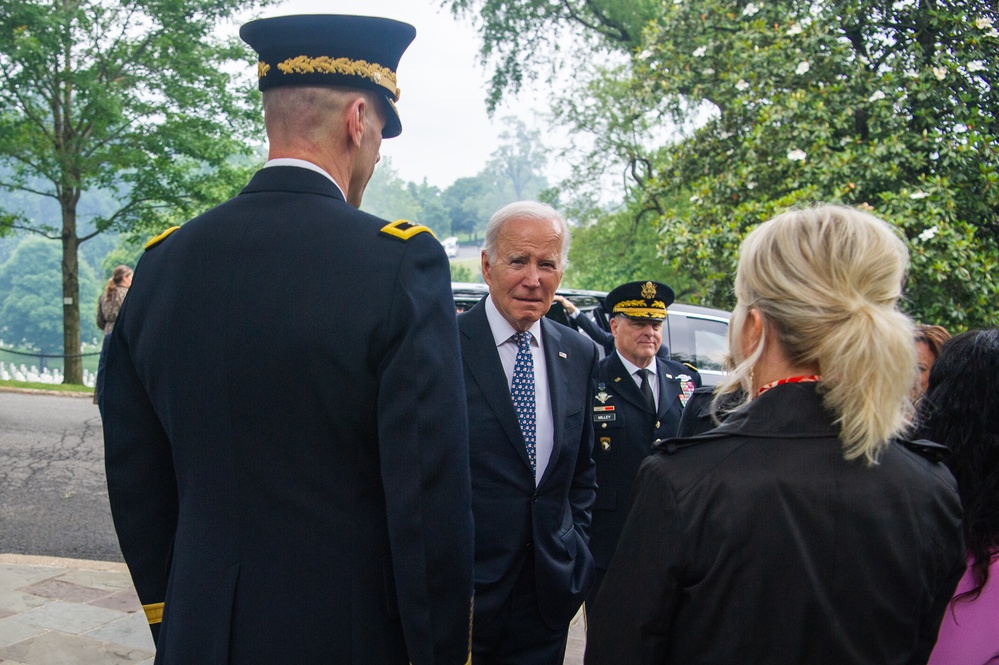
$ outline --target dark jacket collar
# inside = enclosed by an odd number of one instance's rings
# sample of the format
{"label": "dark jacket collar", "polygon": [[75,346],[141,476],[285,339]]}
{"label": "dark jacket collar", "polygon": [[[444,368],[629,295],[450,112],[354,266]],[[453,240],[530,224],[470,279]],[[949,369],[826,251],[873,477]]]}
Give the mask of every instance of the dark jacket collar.
{"label": "dark jacket collar", "polygon": [[824,407],[816,383],[783,384],[768,390],[741,409],[732,413],[720,426],[708,433],[713,436],[729,436],[734,435],[773,438],[839,437],[839,431],[834,415]]}
{"label": "dark jacket collar", "polygon": [[274,191],[322,195],[344,201],[344,198],[337,186],[321,174],[308,169],[291,166],[273,166],[260,169],[243,189],[240,194]]}

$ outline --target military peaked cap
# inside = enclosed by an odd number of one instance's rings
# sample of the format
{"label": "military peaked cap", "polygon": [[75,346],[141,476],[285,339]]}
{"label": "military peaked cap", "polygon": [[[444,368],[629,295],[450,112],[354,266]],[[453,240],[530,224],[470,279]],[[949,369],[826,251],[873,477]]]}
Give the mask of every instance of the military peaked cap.
{"label": "military peaked cap", "polygon": [[240,37],[259,54],[258,71],[259,89],[263,91],[280,86],[340,86],[374,91],[384,97],[387,122],[382,134],[385,139],[401,134],[401,122],[395,104],[401,96],[395,73],[403,53],[415,37],[416,31],[413,25],[385,18],[341,15],[293,15],[254,20],[240,27]]}
{"label": "military peaked cap", "polygon": [[675,292],[667,285],[652,281],[637,281],[623,284],[612,290],[606,297],[604,301],[604,308],[612,316],[618,314],[635,319],[662,321],[666,318],[668,306],[674,302]]}

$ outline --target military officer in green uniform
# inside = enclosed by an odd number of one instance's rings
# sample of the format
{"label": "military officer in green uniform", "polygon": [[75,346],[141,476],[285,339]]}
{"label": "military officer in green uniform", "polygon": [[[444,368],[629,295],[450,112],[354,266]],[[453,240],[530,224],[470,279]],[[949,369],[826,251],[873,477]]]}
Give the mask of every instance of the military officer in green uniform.
{"label": "military officer in green uniform", "polygon": [[109,497],[121,547],[157,642],[156,664],[372,663],[459,664],[468,661],[473,553],[467,426],[462,372],[447,258],[428,228],[410,222],[381,220],[356,209],[379,156],[380,140],[400,134],[396,65],[416,33],[408,24],[378,18],[324,15],[279,17],[249,22],[239,33],[259,54],[258,72],[269,144],[269,160],[238,196],[154,241],[142,258],[110,343],[103,406]]}
{"label": "military officer in green uniform", "polygon": [[592,418],[595,432],[594,451],[598,487],[593,512],[590,544],[597,570],[596,584],[587,601],[591,603],[609,565],[628,512],[631,489],[641,463],[653,450],[654,440],[675,436],[686,399],[700,383],[700,375],[689,366],[656,356],[662,343],[663,323],[667,315],[667,307],[674,301],[674,292],[668,285],[652,281],[635,281],[618,286],[607,295],[603,304],[609,316],[615,349],[599,362],[594,378],[595,386]]}

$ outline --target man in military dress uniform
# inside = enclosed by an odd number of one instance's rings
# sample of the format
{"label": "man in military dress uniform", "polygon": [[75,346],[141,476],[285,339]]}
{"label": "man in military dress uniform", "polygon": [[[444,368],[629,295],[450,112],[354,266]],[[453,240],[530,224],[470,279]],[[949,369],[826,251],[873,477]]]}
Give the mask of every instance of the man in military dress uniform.
{"label": "man in military dress uniform", "polygon": [[593,513],[590,544],[597,570],[596,583],[587,600],[591,603],[609,565],[628,512],[631,489],[641,464],[652,451],[653,441],[676,435],[685,400],[700,383],[699,374],[689,366],[656,356],[662,342],[662,329],[668,306],[674,301],[674,291],[660,282],[646,281],[622,284],[608,294],[604,301],[615,343],[615,350],[600,361],[594,376],[595,390],[592,418],[595,431],[594,459],[596,466],[598,488]]}
{"label": "man in military dress uniform", "polygon": [[395,68],[416,31],[408,24],[370,17],[286,16],[244,24],[240,34],[257,52],[270,159],[238,196],[153,242],[140,262],[110,343],[103,404],[109,496],[121,547],[157,642],[156,663],[204,664],[465,663],[469,656],[473,547],[466,408],[448,263],[441,245],[425,227],[403,221],[388,223],[356,209],[379,156],[380,140],[400,134]]}

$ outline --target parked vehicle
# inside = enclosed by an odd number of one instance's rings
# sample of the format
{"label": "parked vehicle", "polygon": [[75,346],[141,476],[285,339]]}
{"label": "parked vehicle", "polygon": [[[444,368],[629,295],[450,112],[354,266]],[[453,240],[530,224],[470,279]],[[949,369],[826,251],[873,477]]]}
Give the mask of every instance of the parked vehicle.
{"label": "parked vehicle", "polygon": [[441,242],[445,250],[446,254],[449,258],[457,257],[459,248],[458,243],[458,238],[453,236],[443,239]]}
{"label": "parked vehicle", "polygon": [[[724,373],[724,363],[728,348],[727,338],[730,315],[728,311],[675,302],[668,309],[663,332],[663,344],[668,347],[672,359],[690,364],[697,368],[705,385],[717,385]],[[602,306],[606,292],[574,289],[559,289],[557,293],[564,296],[582,311],[581,315],[591,316],[604,330],[609,330],[608,317]],[[480,283],[456,283],[452,284],[456,307],[460,312],[470,308],[488,292],[487,285]],[[572,325],[563,307],[556,301],[546,316],[566,325]]]}

